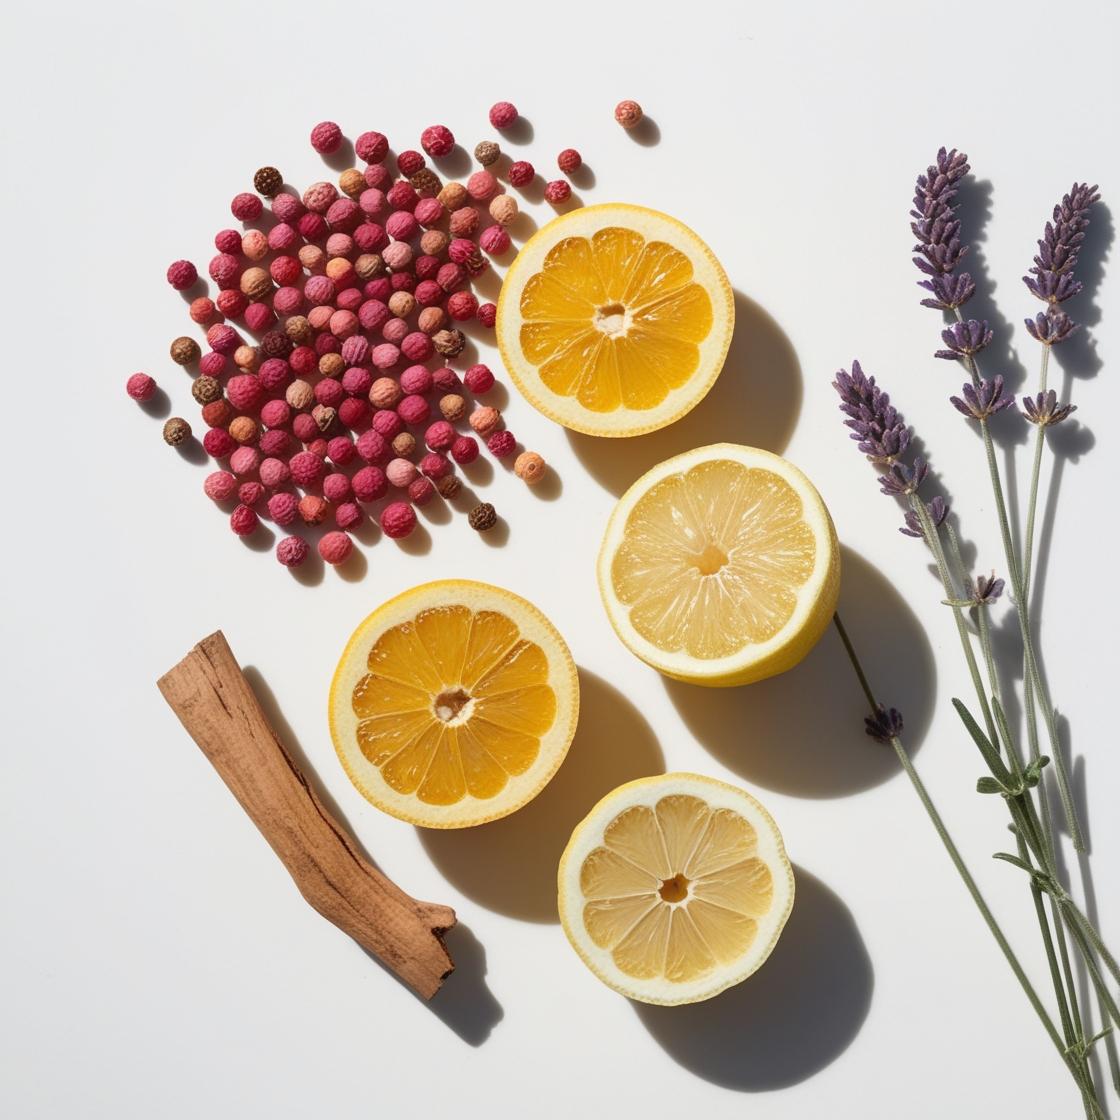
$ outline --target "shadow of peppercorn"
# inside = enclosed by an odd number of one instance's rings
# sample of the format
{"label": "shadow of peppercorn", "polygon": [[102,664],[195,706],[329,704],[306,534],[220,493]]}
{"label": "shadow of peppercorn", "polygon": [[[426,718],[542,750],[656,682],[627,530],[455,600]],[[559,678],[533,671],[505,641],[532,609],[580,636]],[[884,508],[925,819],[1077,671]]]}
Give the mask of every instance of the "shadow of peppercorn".
{"label": "shadow of peppercorn", "polygon": [[403,552],[415,556],[428,554],[431,550],[432,544],[432,539],[431,535],[422,523],[418,520],[414,529],[406,538],[393,539],[393,543]]}
{"label": "shadow of peppercorn", "polygon": [[167,392],[161,387],[157,386],[152,396],[146,401],[138,402],[143,412],[154,419],[166,419],[171,413],[171,400]]}
{"label": "shadow of peppercorn", "polygon": [[641,475],[661,461],[693,448],[719,442],[747,444],[781,454],[791,437],[801,406],[803,391],[801,367],[790,340],[774,319],[757,303],[737,290],[735,294],[735,330],[724,367],[708,395],[686,416],[658,432],[627,439],[600,438],[570,431],[566,434],[578,458],[591,474],[611,492],[619,495]]}
{"label": "shadow of peppercorn", "polygon": [[493,548],[502,548],[507,544],[510,536],[510,529],[507,521],[500,517],[490,529],[477,534],[484,545]]}
{"label": "shadow of peppercorn", "polygon": [[555,777],[533,801],[507,818],[466,830],[417,830],[425,850],[451,884],[484,907],[521,919],[538,922],[557,922],[556,878],[559,859],[575,825],[602,796],[623,782],[664,771],[664,758],[652,729],[640,712],[623,694],[601,678],[580,667],[580,722],[568,755]]}
{"label": "shadow of peppercorn", "polygon": [[524,116],[518,116],[512,125],[500,132],[500,139],[519,145],[523,145],[532,142],[535,130],[530,120]]}
{"label": "shadow of peppercorn", "polygon": [[656,121],[648,115],[644,115],[641,121],[633,128],[629,130],[624,130],[629,138],[639,145],[645,147],[651,147],[657,145],[661,138],[661,131]]}
{"label": "shadow of peppercorn", "polygon": [[461,145],[456,144],[448,155],[432,159],[434,168],[444,181],[458,179],[468,176],[474,167],[471,155]]}
{"label": "shadow of peppercorn", "polygon": [[592,189],[596,183],[596,176],[591,166],[586,163],[581,163],[580,167],[575,171],[569,174],[568,177],[574,187],[584,190]]}
{"label": "shadow of peppercorn", "polygon": [[485,486],[491,483],[494,477],[494,465],[490,458],[485,457],[485,452],[472,462],[461,466],[460,470],[465,480],[480,486]]}
{"label": "shadow of peppercorn", "polygon": [[332,170],[339,173],[359,165],[353,144],[349,138],[344,136],[339,147],[335,152],[327,154],[320,153],[321,160]]}
{"label": "shadow of peppercorn", "polygon": [[795,866],[796,896],[791,916],[771,956],[755,975],[711,1000],[675,1008],[631,1003],[649,1033],[676,1062],[697,1076],[722,1087],[743,1092],[761,1092],[788,1087],[813,1076],[837,1058],[858,1035],[870,1008],[875,976],[870,958],[851,911],[827,885],[804,869]]}
{"label": "shadow of peppercorn", "polygon": [[559,498],[563,491],[563,480],[556,470],[550,467],[539,482],[528,488],[530,494],[539,500],[546,501],[553,501]]}
{"label": "shadow of peppercorn", "polygon": [[[791,795],[814,798],[846,796],[878,784],[900,772],[895,753],[870,739],[863,730],[867,706],[836,631],[830,627],[804,661],[784,674],[738,688],[707,688],[665,678],[666,689],[695,738],[725,765],[750,783]],[[936,670],[931,646],[917,617],[879,569],[847,547],[842,547],[839,611],[876,694],[885,705],[899,708],[905,720],[904,741],[911,756],[919,747],[929,726],[936,694]]]}

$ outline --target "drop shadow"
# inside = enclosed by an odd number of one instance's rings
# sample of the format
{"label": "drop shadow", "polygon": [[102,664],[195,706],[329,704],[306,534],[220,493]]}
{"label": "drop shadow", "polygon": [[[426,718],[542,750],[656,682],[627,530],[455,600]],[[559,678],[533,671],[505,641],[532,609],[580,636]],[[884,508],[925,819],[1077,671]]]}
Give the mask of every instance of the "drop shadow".
{"label": "drop shadow", "polygon": [[[878,784],[898,773],[897,758],[865,734],[866,703],[838,635],[831,627],[800,665],[781,675],[743,687],[722,689],[706,688],[666,678],[666,689],[691,732],[720,762],[750,782],[782,793],[811,798],[843,797]],[[917,617],[887,578],[866,559],[844,546],[839,611],[874,690],[884,704],[904,713],[906,746],[912,755],[920,746],[930,725],[936,692],[936,669],[931,646]]]}
{"label": "drop shadow", "polygon": [[698,1004],[669,1007],[632,1003],[636,1013],[653,1038],[679,1064],[697,1076],[722,1087],[743,1092],[765,1092],[789,1087],[814,1076],[842,1054],[858,1034],[870,1009],[875,977],[868,951],[850,910],[836,893],[810,872],[795,866],[796,898],[788,923],[770,958],[752,977],[712,999]]}
{"label": "drop shadow", "polygon": [[339,173],[355,167],[359,163],[354,148],[353,143],[349,138],[344,136],[337,150],[331,153],[319,153],[324,164],[332,170]]}
{"label": "drop shadow", "polygon": [[422,845],[442,874],[459,890],[486,908],[527,921],[557,923],[556,876],[560,857],[575,825],[602,796],[627,780],[663,772],[665,760],[651,727],[635,706],[617,689],[583,667],[579,669],[581,719],[566,760],[542,793],[522,809],[498,821],[463,830],[417,829]]}
{"label": "drop shadow", "polygon": [[192,435],[182,443],[175,446],[175,450],[181,459],[193,465],[200,466],[210,463],[211,459],[198,439]]}
{"label": "drop shadow", "polygon": [[591,474],[612,493],[619,494],[655,464],[686,450],[718,442],[742,443],[781,453],[789,442],[802,404],[803,386],[801,367],[790,340],[776,321],[755,301],[739,291],[735,291],[735,330],[724,367],[708,395],[685,417],[659,431],[628,439],[609,439],[566,431],[574,452]]}
{"label": "drop shadow", "polygon": [[499,130],[501,139],[520,145],[524,145],[533,141],[535,131],[531,121],[520,114],[513,123],[507,129]]}
{"label": "drop shadow", "polygon": [[146,401],[138,402],[142,412],[155,419],[165,419],[170,415],[171,407],[171,400],[167,392],[162,387],[157,386],[152,396]]}
{"label": "drop shadow", "polygon": [[510,530],[508,522],[499,515],[498,519],[492,528],[478,534],[482,542],[490,548],[503,548],[509,542]]}
{"label": "drop shadow", "polygon": [[563,483],[562,478],[554,468],[549,466],[540,481],[528,488],[533,497],[539,500],[548,502],[557,500],[563,494]]}
{"label": "drop shadow", "polygon": [[244,547],[251,551],[258,552],[266,552],[271,551],[276,541],[276,533],[261,521],[252,533],[238,538]]}
{"label": "drop shadow", "polygon": [[641,121],[633,128],[626,131],[627,136],[637,144],[644,147],[651,147],[657,145],[661,139],[661,131],[656,121],[648,115],[643,115]]}
{"label": "drop shadow", "polygon": [[432,159],[435,167],[444,180],[456,180],[469,174],[472,168],[472,156],[460,145],[456,144],[450,153],[445,156]]}
{"label": "drop shadow", "polygon": [[568,176],[574,186],[582,190],[588,190],[594,188],[596,181],[596,176],[592,167],[586,163],[581,163],[580,167]]}

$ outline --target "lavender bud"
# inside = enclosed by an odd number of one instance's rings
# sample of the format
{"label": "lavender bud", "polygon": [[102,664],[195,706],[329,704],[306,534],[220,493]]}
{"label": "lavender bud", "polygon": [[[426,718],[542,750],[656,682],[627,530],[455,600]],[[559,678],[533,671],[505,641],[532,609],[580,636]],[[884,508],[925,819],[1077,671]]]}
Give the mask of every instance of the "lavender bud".
{"label": "lavender bud", "polygon": [[942,331],[941,337],[947,348],[935,352],[936,357],[951,360],[958,360],[965,357],[972,357],[991,342],[993,334],[986,321],[967,320],[952,323]]}
{"label": "lavender bud", "polygon": [[916,492],[928,473],[928,466],[923,458],[918,455],[911,466],[898,462],[891,465],[890,472],[879,477],[881,493],[897,496],[908,496]]}
{"label": "lavender bud", "polygon": [[[940,527],[949,512],[949,507],[940,496],[935,496],[926,507],[927,513],[935,528]],[[924,535],[921,522],[914,510],[907,510],[904,515],[905,525],[898,530],[904,535],[921,539]]]}
{"label": "lavender bud", "polygon": [[1028,421],[1041,427],[1053,426],[1065,420],[1078,407],[1071,404],[1058,406],[1056,393],[1053,389],[1038,393],[1036,397],[1024,397],[1022,401],[1022,410]]}
{"label": "lavender bud", "polygon": [[978,576],[974,582],[969,581],[968,588],[971,603],[977,607],[990,605],[1000,597],[1004,589],[1005,581],[996,577],[993,571],[990,576]]}
{"label": "lavender bud", "polygon": [[1040,312],[1032,319],[1028,317],[1025,321],[1028,332],[1035,339],[1044,345],[1058,345],[1078,329],[1078,324],[1074,323],[1064,312],[1056,309],[1049,309],[1045,312]]}
{"label": "lavender bud", "polygon": [[865,717],[865,729],[867,734],[880,743],[889,744],[892,738],[896,738],[901,735],[904,726],[902,714],[895,708],[886,708],[882,705],[878,705],[874,715]]}
{"label": "lavender bud", "polygon": [[1011,396],[1003,394],[1004,381],[1002,375],[996,375],[992,380],[981,380],[978,387],[967,381],[962,387],[962,398],[950,397],[950,401],[959,412],[977,420],[985,420],[995,413],[1012,406],[1015,402]]}
{"label": "lavender bud", "polygon": [[1078,260],[1078,254],[1088,228],[1091,208],[1099,199],[1098,187],[1076,182],[1070,190],[1054,208],[1051,222],[1046,223],[1043,238],[1038,241],[1038,251],[1028,275],[1022,279],[1033,295],[1052,306],[1065,301],[1077,294],[1084,287],[1072,274]]}

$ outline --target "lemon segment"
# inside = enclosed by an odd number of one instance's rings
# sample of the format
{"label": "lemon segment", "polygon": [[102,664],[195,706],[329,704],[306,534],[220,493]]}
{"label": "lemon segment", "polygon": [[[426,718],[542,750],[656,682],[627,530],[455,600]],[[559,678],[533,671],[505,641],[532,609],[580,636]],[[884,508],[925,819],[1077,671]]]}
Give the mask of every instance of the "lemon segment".
{"label": "lemon segment", "polygon": [[609,793],[575,829],[559,864],[558,903],[562,925],[573,947],[600,980],[630,998],[657,1004],[691,1003],[706,999],[745,979],[764,962],[777,940],[793,904],[794,880],[779,831],[765,809],[745,791],[701,775],[674,773],[630,782]]}
{"label": "lemon segment", "polygon": [[557,770],[569,747],[578,717],[578,677],[568,648],[554,627],[532,604],[501,588],[469,581],[449,580],[420,585],[381,606],[358,627],[343,653],[332,682],[329,703],[330,728],[336,751],[350,779],[365,797],[384,811],[414,824],[442,828],[465,827],[507,815],[535,796]]}
{"label": "lemon segment", "polygon": [[734,296],[724,271],[704,242],[678,220],[646,208],[623,204],[606,204],[576,209],[551,221],[527,242],[504,278],[497,314],[497,339],[505,365],[523,395],[544,414],[571,429],[593,435],[628,436],[655,430],[679,418],[702,399],[719,373],[726,356],[734,324]]}
{"label": "lemon segment", "polygon": [[621,497],[609,521],[598,560],[599,587],[612,627],[631,651],[666,675],[703,684],[727,686],[750,682],[788,669],[804,657],[823,633],[835,609],[839,587],[839,549],[832,521],[814,486],[794,465],[767,451],[722,443],[691,451],[655,466]]}

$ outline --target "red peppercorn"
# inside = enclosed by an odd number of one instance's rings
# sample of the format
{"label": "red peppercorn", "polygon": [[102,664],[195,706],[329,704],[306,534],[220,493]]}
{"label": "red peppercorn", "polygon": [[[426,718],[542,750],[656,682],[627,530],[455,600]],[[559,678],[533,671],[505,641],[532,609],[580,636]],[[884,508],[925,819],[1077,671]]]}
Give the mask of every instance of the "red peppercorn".
{"label": "red peppercorn", "polygon": [[407,490],[410,501],[416,506],[421,507],[425,505],[434,497],[436,492],[434,484],[426,477],[416,477],[409,485]]}
{"label": "red peppercorn", "polygon": [[389,145],[388,140],[383,134],[375,131],[368,131],[360,134],[355,141],[355,151],[359,158],[370,164],[378,164],[384,159],[388,152]]}
{"label": "red peppercorn", "polygon": [[557,163],[559,168],[564,174],[569,175],[578,170],[582,164],[582,159],[580,154],[575,148],[566,148],[560,152],[557,158]]}
{"label": "red peppercorn", "polygon": [[292,424],[292,430],[297,439],[306,444],[317,438],[319,434],[319,429],[315,420],[309,413],[301,412],[293,417]]}
{"label": "red peppercorn", "polygon": [[432,371],[433,387],[442,394],[455,392],[462,387],[458,376],[455,371],[445,366]]}
{"label": "red peppercorn", "polygon": [[345,501],[338,505],[335,512],[336,525],[343,530],[350,530],[356,527],[364,521],[364,513],[360,506],[354,501]]}
{"label": "red peppercorn", "polygon": [[397,166],[400,173],[405,176],[415,175],[425,164],[424,157],[418,152],[414,150],[406,150],[399,153],[397,157]]}
{"label": "red peppercorn", "polygon": [[502,430],[492,433],[487,440],[487,446],[489,450],[496,458],[503,459],[512,454],[516,448],[516,440],[512,433],[507,430]]}
{"label": "red peppercorn", "polygon": [[479,456],[479,446],[476,440],[470,436],[463,435],[457,437],[452,444],[450,450],[451,457],[460,465],[470,464]]}
{"label": "red peppercorn", "polygon": [[239,231],[229,229],[219,231],[215,236],[214,243],[219,254],[236,254],[240,252],[242,235]]}
{"label": "red peppercorn", "polygon": [[323,461],[319,456],[309,450],[296,453],[289,461],[288,465],[291,472],[293,481],[299,486],[305,488],[318,483],[323,477],[325,473],[325,467]]}
{"label": "red peppercorn", "polygon": [[397,501],[388,504],[381,513],[380,522],[382,529],[389,538],[400,539],[408,536],[414,529],[416,525],[416,515],[410,503]]}
{"label": "red peppercorn", "polygon": [[147,401],[153,396],[157,387],[155,381],[149,374],[139,372],[131,375],[128,379],[126,385],[126,391],[129,397],[137,401]]}
{"label": "red peppercorn", "polygon": [[271,430],[264,433],[260,438],[258,445],[263,455],[274,457],[284,456],[291,450],[292,441],[287,432],[280,430]]}
{"label": "red peppercorn", "polygon": [[419,467],[422,474],[436,482],[452,473],[453,467],[449,460],[443,455],[436,452],[431,452],[424,455],[420,461]]}
{"label": "red peppercorn", "polygon": [[387,440],[391,440],[404,429],[404,422],[395,410],[389,409],[379,409],[373,414],[372,427]]}
{"label": "red peppercorn", "polygon": [[430,417],[430,406],[424,398],[415,394],[410,394],[402,399],[396,409],[398,417],[407,424],[415,426],[423,423]]}
{"label": "red peppercorn", "polygon": [[455,430],[451,424],[445,420],[440,420],[431,424],[425,431],[425,442],[429,448],[438,451],[445,450],[451,446],[456,437]]}
{"label": "red peppercorn", "polygon": [[480,304],[477,313],[478,320],[482,326],[489,328],[493,327],[496,321],[497,306],[491,302]]}
{"label": "red peppercorn", "polygon": [[471,292],[464,290],[453,293],[449,298],[446,305],[448,314],[456,321],[467,321],[474,318],[478,304],[477,298]]}
{"label": "red peppercorn", "polygon": [[236,507],[230,517],[230,526],[234,533],[240,536],[246,536],[252,533],[257,527],[259,523],[259,517],[251,507],[241,504]]}
{"label": "red peppercorn", "polygon": [[527,161],[518,161],[511,164],[507,173],[507,178],[511,185],[521,187],[531,183],[535,176],[535,170],[532,164]]}
{"label": "red peppercorn", "polygon": [[202,443],[207,454],[216,459],[221,459],[230,456],[238,447],[237,443],[225,428],[215,427],[209,429],[203,437]]}
{"label": "red peppercorn", "polygon": [[388,482],[384,473],[379,467],[370,465],[363,467],[356,471],[351,480],[351,485],[355,498],[362,502],[373,502],[383,497],[387,490]]}
{"label": "red peppercorn", "polygon": [[293,535],[284,538],[278,542],[276,549],[277,560],[286,567],[291,568],[297,567],[305,561],[309,553],[309,546],[303,538]]}
{"label": "red peppercorn", "polygon": [[571,188],[569,183],[565,180],[553,180],[547,184],[544,192],[544,196],[547,201],[553,204],[558,204],[567,200],[571,194]]}
{"label": "red peppercorn", "polygon": [[179,260],[174,262],[168,267],[166,275],[168,283],[176,290],[181,291],[191,287],[198,280],[198,274],[194,264],[186,260]]}
{"label": "red peppercorn", "polygon": [[344,400],[338,408],[338,418],[341,424],[352,430],[365,428],[368,424],[371,413],[370,405],[363,399],[350,397]]}
{"label": "red peppercorn", "polygon": [[495,128],[501,130],[508,128],[517,120],[519,114],[515,106],[506,100],[493,104],[489,111],[489,122]]}
{"label": "red peppercorn", "polygon": [[421,145],[425,152],[434,157],[441,157],[450,153],[455,145],[454,137],[451,131],[443,125],[434,125],[424,129],[421,138]]}
{"label": "red peppercorn", "polygon": [[248,297],[238,289],[224,289],[219,292],[216,302],[216,307],[221,314],[230,319],[238,319],[243,315],[249,303]]}
{"label": "red peppercorn", "polygon": [[325,121],[316,125],[311,131],[310,140],[312,147],[321,154],[330,154],[338,150],[342,141],[342,131],[337,123],[330,121]]}
{"label": "red peppercorn", "polygon": [[301,518],[307,525],[317,525],[323,521],[329,510],[329,504],[320,496],[308,494],[298,501],[298,511]]}
{"label": "red peppercorn", "polygon": [[255,193],[243,192],[235,196],[231,203],[231,211],[234,217],[243,222],[253,221],[260,217],[263,211],[263,204],[260,198]]}
{"label": "red peppercorn", "polygon": [[249,480],[241,483],[238,489],[238,499],[240,503],[246,506],[251,507],[255,505],[263,498],[265,491],[264,485],[260,481]]}
{"label": "red peppercorn", "polygon": [[360,434],[356,443],[356,450],[360,458],[370,464],[384,464],[390,459],[391,455],[388,438],[372,428]]}
{"label": "red peppercorn", "polygon": [[431,391],[433,384],[432,373],[424,365],[416,364],[405,369],[400,376],[400,388],[405,394],[416,395],[424,395]]}
{"label": "red peppercorn", "polygon": [[351,554],[353,547],[350,537],[344,532],[335,530],[327,533],[321,538],[318,544],[318,551],[325,562],[335,566],[342,564]]}
{"label": "red peppercorn", "polygon": [[489,367],[483,364],[477,364],[470,367],[463,376],[464,384],[473,394],[484,394],[492,388],[495,382],[494,376]]}

